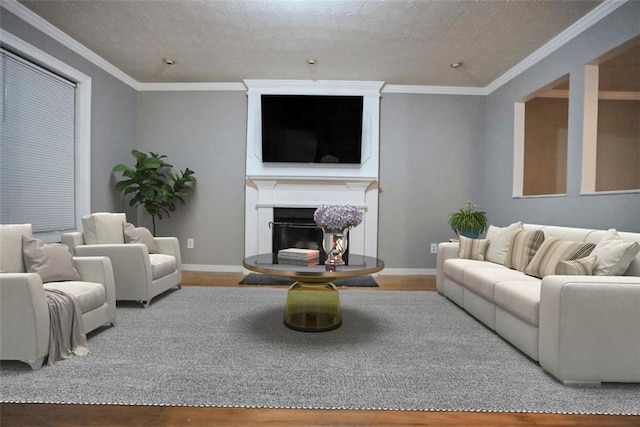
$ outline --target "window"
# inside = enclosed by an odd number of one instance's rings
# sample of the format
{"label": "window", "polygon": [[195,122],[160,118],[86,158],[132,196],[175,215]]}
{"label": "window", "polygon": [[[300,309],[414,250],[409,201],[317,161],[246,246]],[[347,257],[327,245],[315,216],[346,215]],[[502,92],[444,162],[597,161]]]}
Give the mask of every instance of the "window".
{"label": "window", "polygon": [[566,75],[531,94],[515,105],[514,156],[514,180],[513,197],[566,194],[567,161],[569,76]]}
{"label": "window", "polygon": [[630,41],[586,65],[585,72],[585,87],[582,193],[640,191],[640,36]]}
{"label": "window", "polygon": [[[87,102],[90,98],[90,79],[36,49],[13,38],[3,38],[3,48],[1,52],[0,88],[3,95],[0,99],[0,117],[2,124],[0,131],[0,223],[32,223],[35,236],[47,241],[59,241],[60,233],[80,229],[81,216],[89,212],[89,151]],[[4,50],[16,45],[25,49]]]}

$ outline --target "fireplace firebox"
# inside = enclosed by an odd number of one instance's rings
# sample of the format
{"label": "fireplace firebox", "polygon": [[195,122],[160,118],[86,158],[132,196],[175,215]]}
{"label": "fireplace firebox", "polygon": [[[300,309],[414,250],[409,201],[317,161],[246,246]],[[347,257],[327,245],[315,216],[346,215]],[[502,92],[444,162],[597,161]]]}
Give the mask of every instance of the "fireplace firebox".
{"label": "fireplace firebox", "polygon": [[272,230],[272,252],[276,253],[281,249],[291,248],[316,249],[321,249],[322,239],[322,231],[318,228],[313,219],[315,208],[294,208],[274,207],[274,221],[270,223]]}

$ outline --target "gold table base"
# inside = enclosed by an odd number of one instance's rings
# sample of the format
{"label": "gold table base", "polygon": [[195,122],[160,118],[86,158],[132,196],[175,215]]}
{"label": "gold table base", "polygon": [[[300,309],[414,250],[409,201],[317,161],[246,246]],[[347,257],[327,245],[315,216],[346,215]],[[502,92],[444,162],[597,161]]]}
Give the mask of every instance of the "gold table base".
{"label": "gold table base", "polygon": [[289,288],[285,307],[284,324],[288,327],[295,330],[307,332],[320,332],[333,330],[341,326],[342,320],[339,293],[336,287],[331,283],[325,283],[315,284],[296,282]]}

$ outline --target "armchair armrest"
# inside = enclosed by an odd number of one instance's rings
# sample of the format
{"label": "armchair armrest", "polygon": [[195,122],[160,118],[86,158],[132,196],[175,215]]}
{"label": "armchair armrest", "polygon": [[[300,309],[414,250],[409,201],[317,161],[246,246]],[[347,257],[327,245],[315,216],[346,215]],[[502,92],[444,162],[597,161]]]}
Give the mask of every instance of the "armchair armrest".
{"label": "armchair armrest", "polygon": [[168,255],[172,255],[178,257],[180,256],[180,248],[178,239],[175,237],[153,237],[156,243],[160,249],[160,253]]}
{"label": "armchair armrest", "polygon": [[142,244],[98,244],[96,245],[80,245],[75,248],[76,256],[85,257],[105,256],[110,258],[112,266],[118,300],[145,300],[150,293],[149,289],[144,289],[151,286],[152,282],[152,273],[148,250],[146,245]]}
{"label": "armchair armrest", "polygon": [[443,294],[443,264],[445,260],[458,257],[459,249],[459,243],[455,242],[440,242],[437,247],[436,270],[436,286],[439,293]]}
{"label": "armchair armrest", "polygon": [[637,331],[640,320],[640,277],[628,276],[547,276],[542,280],[541,289],[539,335],[539,362],[544,369],[563,382],[572,381],[600,382],[604,381],[625,382],[640,382],[640,336]]}
{"label": "armchair armrest", "polygon": [[154,239],[160,249],[160,253],[173,256],[176,258],[177,268],[181,275],[182,270],[181,253],[179,242],[178,238],[174,237],[155,237]]}
{"label": "armchair armrest", "polygon": [[80,245],[84,245],[84,236],[82,232],[71,232],[69,233],[63,233],[61,237],[61,242],[68,246],[69,250],[72,255],[75,255],[75,248]]}
{"label": "armchair armrest", "polygon": [[41,278],[37,273],[1,273],[0,278],[0,360],[19,360],[30,364],[33,369],[39,369],[48,351],[50,323],[48,306]]}
{"label": "armchair armrest", "polygon": [[85,281],[104,284],[105,288],[107,302],[115,304],[116,299],[115,280],[112,265],[110,258],[102,256],[104,257],[73,257],[74,264],[80,275],[83,281]]}

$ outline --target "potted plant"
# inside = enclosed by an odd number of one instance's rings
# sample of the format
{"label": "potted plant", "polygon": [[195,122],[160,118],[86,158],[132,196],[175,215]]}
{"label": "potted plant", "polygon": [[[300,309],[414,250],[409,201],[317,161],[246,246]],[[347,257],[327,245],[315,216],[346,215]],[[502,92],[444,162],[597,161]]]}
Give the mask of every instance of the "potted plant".
{"label": "potted plant", "polygon": [[487,217],[486,212],[478,210],[478,206],[475,204],[469,201],[465,207],[450,215],[449,224],[456,234],[471,238],[477,238],[487,227]]}
{"label": "potted plant", "polygon": [[156,235],[156,218],[162,219],[164,214],[169,217],[169,213],[175,210],[177,201],[185,203],[184,197],[191,192],[196,181],[193,170],[188,168],[175,174],[171,171],[173,166],[165,161],[166,156],[151,152],[146,154],[134,149],[131,153],[136,159],[135,167],[131,168],[123,164],[119,164],[113,167],[113,172],[122,172],[124,179],[116,183],[116,189],[122,192],[124,196],[133,195],[129,203],[131,207],[142,205],[152,218],[153,234]]}

